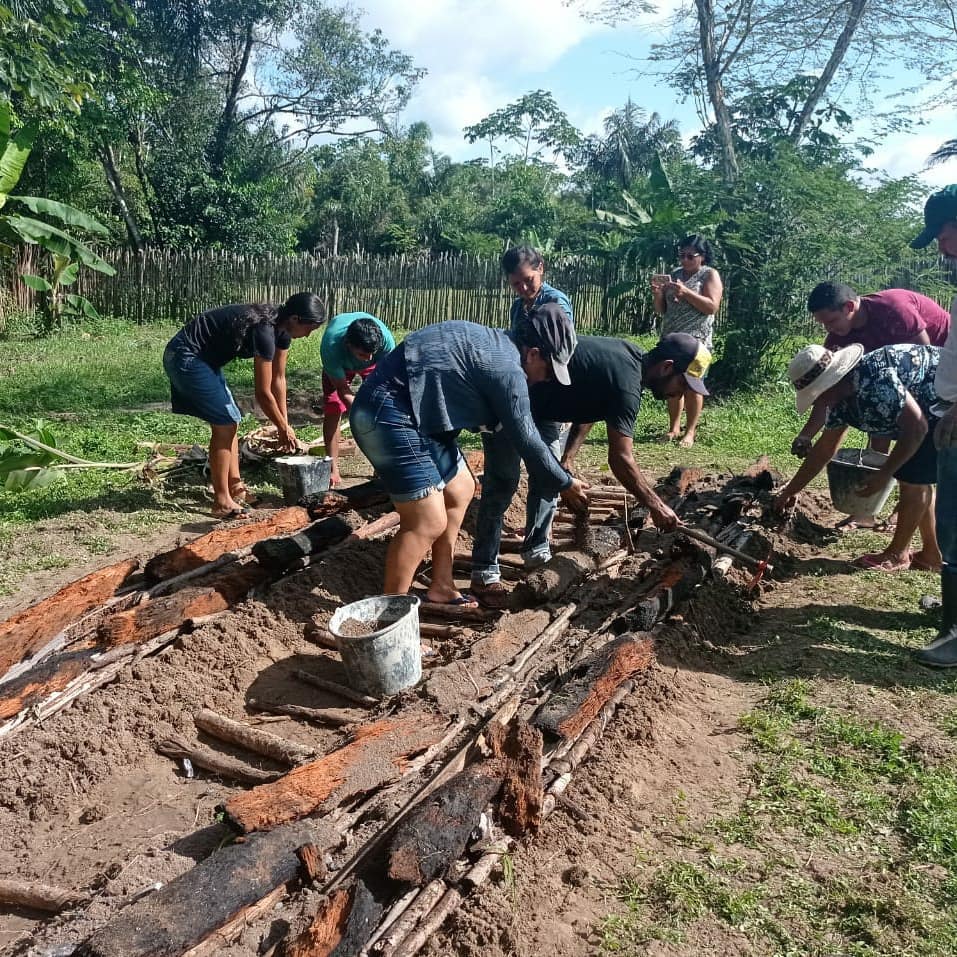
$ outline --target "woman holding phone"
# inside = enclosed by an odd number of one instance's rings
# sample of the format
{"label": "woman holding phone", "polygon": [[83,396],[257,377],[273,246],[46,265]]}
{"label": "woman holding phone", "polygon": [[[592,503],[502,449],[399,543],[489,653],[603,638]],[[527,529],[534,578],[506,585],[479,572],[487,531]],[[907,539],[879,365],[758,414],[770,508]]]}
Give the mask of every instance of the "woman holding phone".
{"label": "woman holding phone", "polygon": [[[693,335],[711,352],[714,318],[720,305],[723,289],[721,277],[711,264],[713,260],[713,250],[709,241],[697,233],[684,238],[679,245],[678,254],[681,266],[669,274],[655,274],[651,282],[655,310],[664,317],[660,334],[683,333]],[[668,432],[661,437],[661,441],[670,442],[681,436],[681,413],[684,408],[687,426],[679,444],[685,448],[693,446],[703,405],[703,396],[688,388],[684,394],[668,399],[670,423]]]}

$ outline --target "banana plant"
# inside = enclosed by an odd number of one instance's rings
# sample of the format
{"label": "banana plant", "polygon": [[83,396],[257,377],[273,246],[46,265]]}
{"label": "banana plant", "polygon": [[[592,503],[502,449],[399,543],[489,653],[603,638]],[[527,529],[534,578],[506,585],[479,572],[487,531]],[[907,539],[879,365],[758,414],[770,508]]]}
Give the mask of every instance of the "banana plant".
{"label": "banana plant", "polygon": [[[48,277],[25,273],[21,278],[25,284],[40,293],[40,305],[48,330],[59,325],[64,315],[81,315],[98,319],[96,309],[85,297],[64,291],[77,280],[81,266],[114,276],[116,270],[82,240],[71,234],[69,229],[100,236],[108,236],[108,230],[94,218],[72,206],[45,198],[17,195],[12,192],[22,175],[38,131],[37,121],[15,128],[9,101],[0,101],[0,245],[14,248],[24,243],[38,246],[50,255],[52,266]],[[55,226],[49,219],[57,220]]]}

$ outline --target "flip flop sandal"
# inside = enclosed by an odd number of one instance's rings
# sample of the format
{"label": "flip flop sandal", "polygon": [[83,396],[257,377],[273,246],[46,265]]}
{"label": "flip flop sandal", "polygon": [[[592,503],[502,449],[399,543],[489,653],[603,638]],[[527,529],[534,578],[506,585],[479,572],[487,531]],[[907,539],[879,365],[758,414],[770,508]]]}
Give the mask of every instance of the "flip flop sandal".
{"label": "flip flop sandal", "polygon": [[220,521],[233,521],[247,517],[250,510],[244,507],[241,507],[224,512],[214,510],[210,513],[212,517]]}
{"label": "flip flop sandal", "polygon": [[464,592],[455,598],[447,601],[436,601],[428,597],[427,589],[418,589],[414,588],[409,592],[420,599],[423,603],[465,607],[479,607],[480,604],[476,597],[468,592]]}
{"label": "flip flop sandal", "polygon": [[853,564],[858,567],[869,570],[883,571],[889,573],[897,572],[910,569],[911,565],[909,558],[902,562],[896,563],[888,559],[882,559],[879,553],[874,554],[865,554],[854,560]]}

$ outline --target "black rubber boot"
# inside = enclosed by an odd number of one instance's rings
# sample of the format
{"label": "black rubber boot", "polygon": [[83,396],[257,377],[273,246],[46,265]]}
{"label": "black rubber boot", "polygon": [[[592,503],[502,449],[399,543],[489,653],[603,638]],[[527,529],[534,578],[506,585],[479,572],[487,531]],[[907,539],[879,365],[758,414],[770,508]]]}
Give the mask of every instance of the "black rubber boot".
{"label": "black rubber boot", "polygon": [[915,657],[918,662],[928,666],[942,668],[957,667],[957,574],[944,570],[941,575],[942,597],[942,614],[941,629],[936,638],[923,649],[915,653]]}

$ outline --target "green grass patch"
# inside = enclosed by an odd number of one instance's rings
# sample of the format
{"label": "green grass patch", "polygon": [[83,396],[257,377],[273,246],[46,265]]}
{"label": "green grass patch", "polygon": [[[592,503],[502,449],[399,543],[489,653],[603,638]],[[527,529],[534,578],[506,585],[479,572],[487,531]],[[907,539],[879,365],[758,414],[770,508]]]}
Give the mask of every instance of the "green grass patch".
{"label": "green grass patch", "polygon": [[[804,955],[953,955],[957,948],[957,770],[948,763],[927,763],[919,750],[908,749],[902,731],[881,721],[867,720],[817,701],[812,683],[801,679],[771,683],[761,704],[741,719],[748,742],[748,794],[733,813],[716,817],[680,840],[681,858],[652,866],[646,856],[639,858],[639,868],[615,889],[622,906],[596,929],[602,953],[640,953],[651,940],[681,943],[692,953],[698,940],[714,941],[723,932],[731,940],[747,939],[747,952]],[[952,726],[950,713],[941,721],[944,735]]]}

